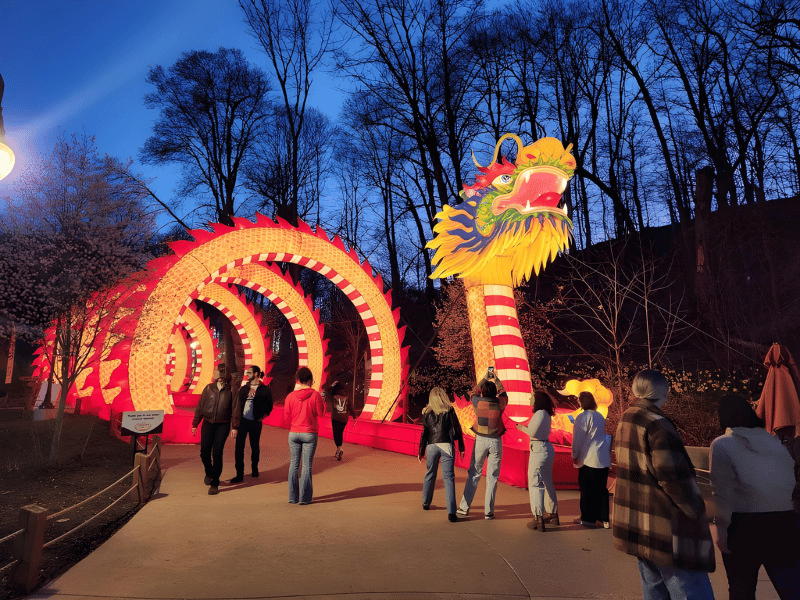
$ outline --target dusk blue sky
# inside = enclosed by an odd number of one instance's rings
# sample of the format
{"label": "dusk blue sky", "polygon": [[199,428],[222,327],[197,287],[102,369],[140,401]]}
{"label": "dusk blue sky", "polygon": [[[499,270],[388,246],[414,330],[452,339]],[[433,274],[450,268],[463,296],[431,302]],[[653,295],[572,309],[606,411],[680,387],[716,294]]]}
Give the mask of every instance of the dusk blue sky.
{"label": "dusk blue sky", "polygon": [[[11,175],[0,182],[0,197],[9,196],[20,174],[40,156],[51,151],[59,132],[94,135],[99,152],[134,161],[134,170],[156,180],[151,188],[163,199],[170,198],[178,178],[177,168],[145,166],[138,161],[138,153],[150,133],[157,111],[145,109],[143,97],[154,88],[145,82],[150,66],[170,66],[185,52],[192,50],[216,50],[221,46],[241,49],[249,61],[261,67],[269,74],[264,56],[242,20],[242,13],[236,0],[0,0],[0,71],[6,84],[2,105],[7,140],[16,154],[16,166]],[[330,75],[321,72],[316,80],[312,104],[335,118],[343,98]]]}

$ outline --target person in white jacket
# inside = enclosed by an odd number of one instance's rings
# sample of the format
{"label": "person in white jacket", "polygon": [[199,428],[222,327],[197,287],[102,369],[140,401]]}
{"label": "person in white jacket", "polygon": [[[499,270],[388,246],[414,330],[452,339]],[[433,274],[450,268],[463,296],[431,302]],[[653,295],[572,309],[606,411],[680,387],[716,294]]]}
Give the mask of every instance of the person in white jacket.
{"label": "person in white jacket", "polygon": [[721,553],[727,576],[730,600],[755,600],[759,568],[763,565],[780,598],[784,600],[800,598],[800,516],[793,511],[792,492],[795,485],[794,461],[779,439],[770,434],[745,399],[731,395],[723,398],[719,405],[719,421],[726,434],[715,439],[710,447],[710,471],[714,525],[712,534]]}
{"label": "person in white jacket", "polygon": [[610,438],[605,431],[605,420],[602,414],[597,411],[597,405],[593,395],[589,392],[581,392],[579,396],[580,407],[584,410],[575,419],[573,432],[572,457],[574,466],[579,469],[578,480],[580,492],[580,525],[589,528],[595,528],[597,522],[602,522],[605,528],[609,528],[609,499],[607,485],[610,466]]}

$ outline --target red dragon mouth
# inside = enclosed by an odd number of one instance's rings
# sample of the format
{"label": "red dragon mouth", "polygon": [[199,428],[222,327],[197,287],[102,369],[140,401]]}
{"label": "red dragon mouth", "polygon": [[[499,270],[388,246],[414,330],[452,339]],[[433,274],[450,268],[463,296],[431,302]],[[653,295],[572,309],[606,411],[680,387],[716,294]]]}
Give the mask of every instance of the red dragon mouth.
{"label": "red dragon mouth", "polygon": [[545,211],[566,214],[565,210],[559,206],[561,202],[561,197],[568,183],[568,177],[562,170],[551,166],[538,165],[527,169],[520,173],[515,180],[513,191],[499,196],[492,202],[492,214],[499,215],[509,209],[514,209],[522,214],[526,214]]}

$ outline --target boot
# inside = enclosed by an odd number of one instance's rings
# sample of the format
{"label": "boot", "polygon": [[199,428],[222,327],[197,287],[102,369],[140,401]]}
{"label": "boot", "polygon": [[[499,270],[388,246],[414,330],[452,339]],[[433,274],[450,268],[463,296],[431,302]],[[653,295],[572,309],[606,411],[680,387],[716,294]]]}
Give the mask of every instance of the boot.
{"label": "boot", "polygon": [[535,517],[532,521],[527,524],[527,527],[532,530],[538,530],[544,532],[545,530],[545,520],[541,517]]}
{"label": "boot", "polygon": [[557,512],[551,513],[544,512],[543,518],[545,522],[551,524],[555,526],[559,526],[560,524],[559,517]]}

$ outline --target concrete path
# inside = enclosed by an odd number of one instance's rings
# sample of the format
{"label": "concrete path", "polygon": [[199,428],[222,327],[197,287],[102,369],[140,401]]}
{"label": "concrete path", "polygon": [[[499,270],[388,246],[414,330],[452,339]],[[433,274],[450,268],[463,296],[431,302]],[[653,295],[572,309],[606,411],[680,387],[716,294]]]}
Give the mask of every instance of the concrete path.
{"label": "concrete path", "polygon": [[[321,438],[314,463],[314,502],[306,506],[288,504],[288,450],[285,430],[265,427],[262,437],[261,478],[246,476],[243,484],[220,487],[220,495],[208,497],[196,446],[166,446],[163,453],[164,478],[159,493],[104,545],[30,598],[245,599],[385,600],[516,599],[641,599],[636,559],[613,550],[610,530],[588,530],[571,523],[578,515],[578,492],[559,491],[559,511],[564,525],[541,533],[525,528],[531,517],[527,491],[499,484],[494,521],[483,519],[484,479],[479,486],[469,518],[448,523],[441,475],[430,512],[421,509],[421,484],[425,469],[415,458],[347,444],[342,462],[334,460],[334,442]],[[718,556],[718,569],[711,577],[717,599],[727,598],[726,577]],[[762,571],[758,600],[778,598]],[[226,444],[224,479],[233,477],[233,443]],[[456,486],[458,498],[463,490],[466,471],[456,469]]]}

